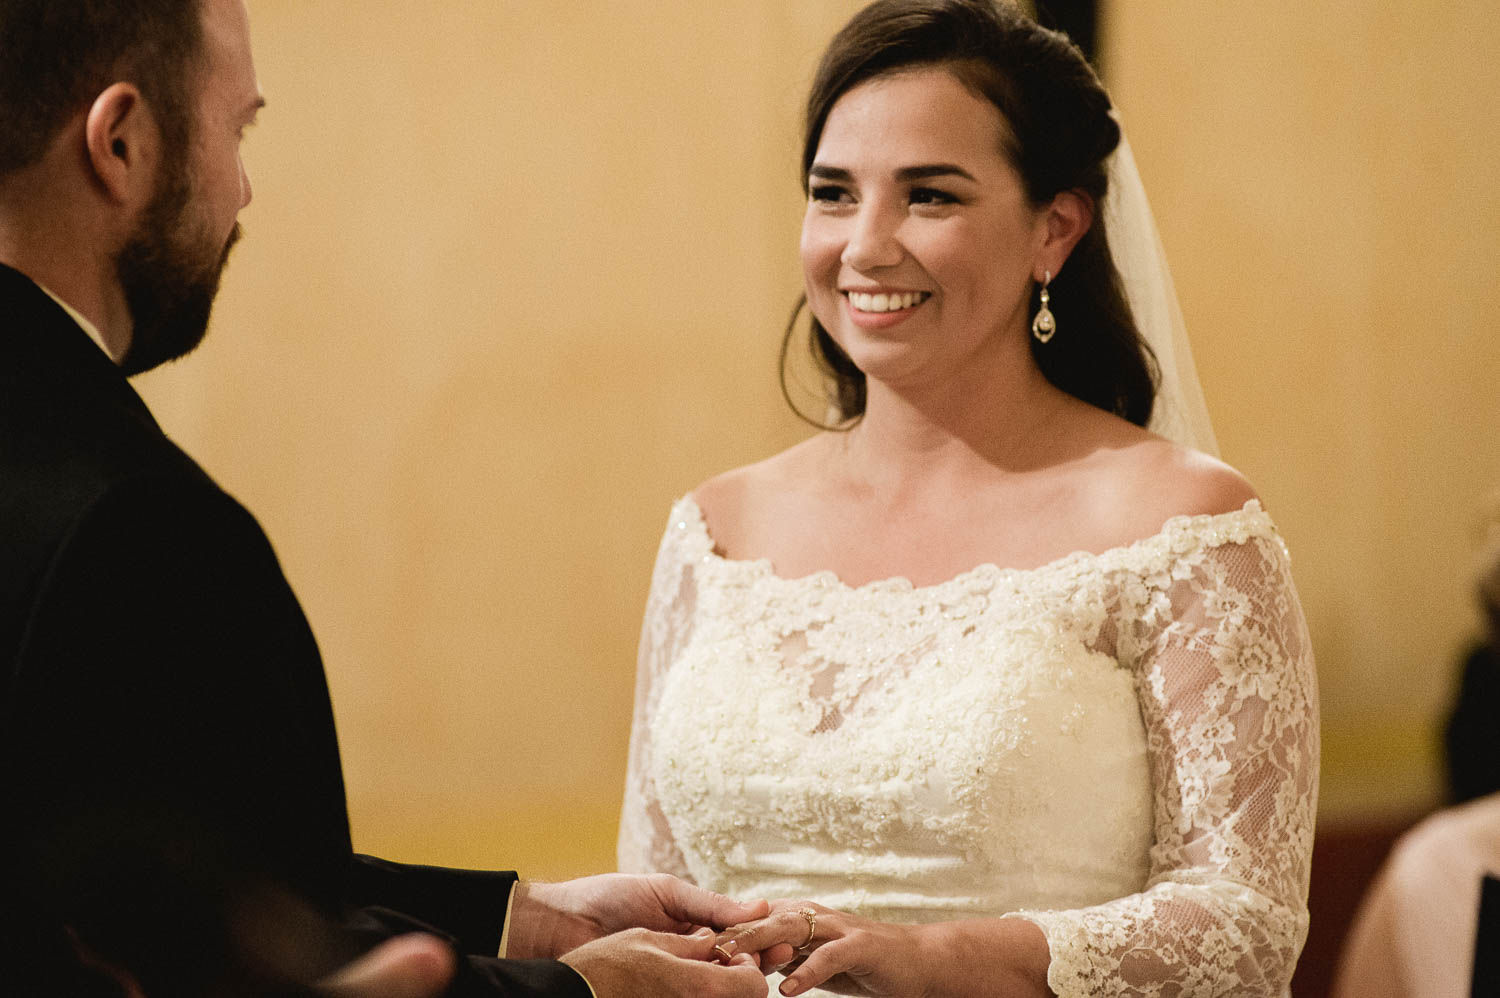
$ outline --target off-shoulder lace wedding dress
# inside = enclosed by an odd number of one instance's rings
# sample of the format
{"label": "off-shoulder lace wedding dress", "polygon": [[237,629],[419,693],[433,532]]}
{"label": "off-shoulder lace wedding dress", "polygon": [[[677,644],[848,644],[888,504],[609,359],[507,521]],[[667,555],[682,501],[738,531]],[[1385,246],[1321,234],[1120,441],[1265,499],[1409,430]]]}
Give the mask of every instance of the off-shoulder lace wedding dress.
{"label": "off-shoulder lace wedding dress", "polygon": [[1098,554],[1079,553],[1030,571],[981,566],[939,585],[915,587],[902,578],[850,588],[828,572],[785,580],[766,563],[719,558],[696,503],[686,497],[673,509],[655,568],[643,631],[628,781],[618,848],[622,870],[671,872],[733,897],[807,898],[871,918],[910,922],[1011,914],[1038,923],[1051,945],[1050,987],[1060,995],[1284,996],[1307,929],[1306,897],[1317,787],[1318,727],[1312,654],[1282,540],[1256,501],[1224,515],[1174,518],[1152,537]]}

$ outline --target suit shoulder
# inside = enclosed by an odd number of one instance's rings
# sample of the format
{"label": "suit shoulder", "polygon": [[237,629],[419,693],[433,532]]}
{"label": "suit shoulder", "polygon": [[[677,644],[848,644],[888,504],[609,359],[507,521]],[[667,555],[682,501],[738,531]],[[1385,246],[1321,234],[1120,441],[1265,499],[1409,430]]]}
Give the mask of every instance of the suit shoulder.
{"label": "suit shoulder", "polygon": [[46,661],[45,649],[68,646],[66,633],[81,626],[108,635],[120,661],[140,661],[163,643],[208,649],[216,633],[225,643],[253,644],[255,629],[276,630],[311,647],[304,619],[268,538],[248,510],[205,477],[180,475],[145,475],[116,483],[97,498],[58,541],[17,603],[17,650]]}
{"label": "suit shoulder", "polygon": [[0,595],[9,595],[5,602],[24,615],[88,575],[111,579],[128,590],[132,580],[154,586],[179,587],[259,565],[258,576],[281,576],[280,567],[268,538],[252,515],[204,474],[145,473],[104,483],[85,496],[75,497],[64,514],[47,523],[27,523],[10,511],[3,528],[14,540],[15,560],[0,577]]}
{"label": "suit shoulder", "polygon": [[111,481],[80,514],[67,541],[76,545],[86,538],[147,556],[155,546],[186,548],[196,544],[222,547],[230,543],[270,544],[256,518],[241,504],[201,471],[174,470],[148,472]]}
{"label": "suit shoulder", "polygon": [[201,560],[212,547],[250,549],[263,542],[252,517],[186,458],[151,466],[107,467],[84,456],[56,455],[50,463],[8,464],[0,472],[0,533],[7,555],[0,573],[0,654],[22,638],[26,622],[60,585],[89,572],[136,579],[153,565],[194,550]]}
{"label": "suit shoulder", "polygon": [[79,414],[70,421],[51,423],[40,419],[0,420],[0,530],[13,534],[22,519],[33,529],[72,521],[120,489],[131,493],[143,479],[166,485],[174,482],[188,491],[218,488],[203,469],[153,425],[120,418],[93,418]]}

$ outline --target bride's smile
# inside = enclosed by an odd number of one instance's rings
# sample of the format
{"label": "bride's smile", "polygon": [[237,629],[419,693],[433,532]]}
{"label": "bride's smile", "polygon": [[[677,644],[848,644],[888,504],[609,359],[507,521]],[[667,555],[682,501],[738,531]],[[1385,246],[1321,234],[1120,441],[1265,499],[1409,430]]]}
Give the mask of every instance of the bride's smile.
{"label": "bride's smile", "polygon": [[1031,281],[1047,237],[1046,211],[1030,203],[1019,175],[1006,157],[1007,128],[993,103],[976,96],[946,68],[924,68],[874,78],[843,95],[830,111],[808,179],[809,194],[800,247],[811,311],[861,370],[872,377],[951,379],[956,369],[983,361],[985,367],[1024,348]]}

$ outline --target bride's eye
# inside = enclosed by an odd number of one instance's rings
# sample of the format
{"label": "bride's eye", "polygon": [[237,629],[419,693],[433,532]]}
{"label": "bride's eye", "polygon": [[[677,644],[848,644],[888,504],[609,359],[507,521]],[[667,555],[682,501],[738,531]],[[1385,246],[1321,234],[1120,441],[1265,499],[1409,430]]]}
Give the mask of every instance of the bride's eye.
{"label": "bride's eye", "polygon": [[947,205],[960,203],[958,198],[944,191],[929,187],[919,187],[912,189],[909,195],[909,202],[915,205]]}
{"label": "bride's eye", "polygon": [[837,185],[827,184],[817,184],[809,187],[809,197],[811,201],[830,204],[852,202],[852,197],[846,189]]}

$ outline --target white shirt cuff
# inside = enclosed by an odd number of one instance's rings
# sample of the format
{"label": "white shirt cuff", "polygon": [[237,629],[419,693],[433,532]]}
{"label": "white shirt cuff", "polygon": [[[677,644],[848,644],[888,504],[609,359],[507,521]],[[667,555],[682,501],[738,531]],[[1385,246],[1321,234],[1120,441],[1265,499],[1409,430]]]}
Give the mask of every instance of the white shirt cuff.
{"label": "white shirt cuff", "polygon": [[519,878],[512,884],[507,900],[506,912],[497,954],[498,958],[503,959],[507,958],[509,935],[515,893],[519,883]]}

